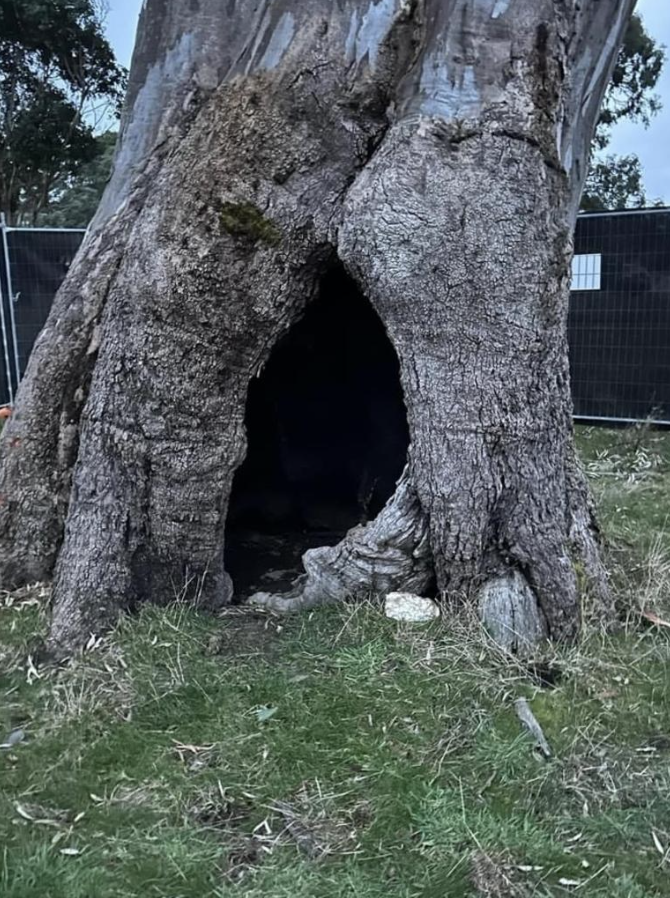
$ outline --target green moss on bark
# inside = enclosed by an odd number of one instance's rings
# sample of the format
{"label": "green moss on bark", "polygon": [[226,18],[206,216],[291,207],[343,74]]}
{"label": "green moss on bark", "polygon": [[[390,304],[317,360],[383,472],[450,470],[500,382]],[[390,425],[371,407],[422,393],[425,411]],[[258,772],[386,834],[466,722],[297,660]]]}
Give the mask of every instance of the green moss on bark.
{"label": "green moss on bark", "polygon": [[281,232],[273,222],[264,216],[254,204],[246,202],[240,203],[227,202],[222,204],[220,212],[220,218],[221,224],[225,231],[235,237],[250,239],[254,241],[260,241],[270,246],[274,246],[278,244],[281,238]]}

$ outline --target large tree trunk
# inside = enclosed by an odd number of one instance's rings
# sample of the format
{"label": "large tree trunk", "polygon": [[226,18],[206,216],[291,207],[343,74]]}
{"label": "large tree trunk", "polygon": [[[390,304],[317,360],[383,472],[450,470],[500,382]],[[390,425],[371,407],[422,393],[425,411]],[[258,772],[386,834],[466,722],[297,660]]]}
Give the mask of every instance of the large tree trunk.
{"label": "large tree trunk", "polygon": [[594,124],[633,0],[283,0],[181,3],[146,0],[114,174],[92,229],[38,342],[3,441],[0,489],[0,572],[7,587],[55,573],[52,645],[67,650],[142,600],[164,602],[184,593],[213,609],[230,601],[234,590],[223,565],[224,529],[233,476],[245,455],[244,416],[248,385],[316,293],[320,279],[338,257],[374,305],[398,354],[411,438],[408,465],[396,493],[375,521],[351,531],[340,546],[306,553],[306,575],[288,597],[258,596],[260,601],[287,608],[390,588],[423,589],[434,576],[447,603],[478,602],[481,614],[503,644],[575,636],[579,621],[578,567],[582,564],[601,593],[605,588],[587,492],[573,457],[566,338],[568,275],[572,232]]}

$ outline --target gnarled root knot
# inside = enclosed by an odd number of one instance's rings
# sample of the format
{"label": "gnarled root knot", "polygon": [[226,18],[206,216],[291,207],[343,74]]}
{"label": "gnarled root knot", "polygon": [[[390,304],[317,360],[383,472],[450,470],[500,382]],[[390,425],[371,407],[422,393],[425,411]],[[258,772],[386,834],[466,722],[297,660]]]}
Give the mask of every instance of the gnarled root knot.
{"label": "gnarled root knot", "polygon": [[302,558],[306,573],[296,580],[291,590],[283,595],[260,592],[252,596],[249,601],[280,612],[289,612],[349,599],[363,598],[371,593],[384,594],[392,590],[397,590],[420,593],[427,587],[433,576],[433,567],[428,538],[428,527],[406,468],[399,482],[395,493],[375,520],[365,526],[360,525],[350,530],[338,545],[309,550]]}

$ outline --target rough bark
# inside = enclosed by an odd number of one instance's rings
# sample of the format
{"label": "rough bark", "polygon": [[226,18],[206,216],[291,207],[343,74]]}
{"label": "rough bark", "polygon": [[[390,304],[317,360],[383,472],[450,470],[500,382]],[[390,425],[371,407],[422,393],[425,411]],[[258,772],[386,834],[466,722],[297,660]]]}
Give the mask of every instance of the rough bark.
{"label": "rough bark", "polygon": [[[224,529],[232,478],[245,453],[244,412],[248,384],[314,294],[324,271],[338,255],[378,311],[399,357],[412,443],[408,467],[395,495],[376,520],[349,533],[340,546],[306,554],[306,576],[284,600],[265,596],[265,602],[291,607],[377,590],[423,588],[434,574],[447,602],[477,601],[493,630],[515,632],[513,644],[545,634],[571,638],[579,625],[579,599],[574,560],[581,559],[601,591],[604,584],[588,500],[572,451],[566,336],[570,242],[592,129],[633,0],[352,0],[198,1],[187,9],[171,0],[146,0],[115,171],[97,218],[40,339],[3,442],[0,481],[0,575],[5,586],[48,575],[55,563],[53,647],[68,649],[142,600],[165,602],[188,591],[207,608],[230,602],[233,587],[223,567]],[[491,584],[504,584],[505,601],[490,602]]]}

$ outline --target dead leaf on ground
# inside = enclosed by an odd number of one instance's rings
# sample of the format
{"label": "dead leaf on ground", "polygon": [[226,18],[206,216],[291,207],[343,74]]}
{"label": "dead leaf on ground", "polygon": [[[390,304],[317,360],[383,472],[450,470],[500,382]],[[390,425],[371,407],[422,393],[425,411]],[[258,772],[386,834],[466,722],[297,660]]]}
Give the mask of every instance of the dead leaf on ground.
{"label": "dead leaf on ground", "polygon": [[652,837],[655,847],[658,852],[664,859],[670,850],[670,848],[666,850],[655,831],[652,830]]}
{"label": "dead leaf on ground", "polygon": [[72,816],[70,812],[65,810],[50,808],[36,804],[18,803],[15,806],[16,812],[22,819],[35,825],[48,826],[59,828],[69,824]]}

